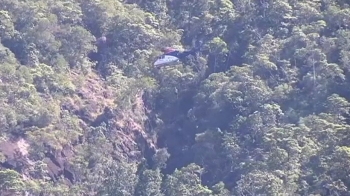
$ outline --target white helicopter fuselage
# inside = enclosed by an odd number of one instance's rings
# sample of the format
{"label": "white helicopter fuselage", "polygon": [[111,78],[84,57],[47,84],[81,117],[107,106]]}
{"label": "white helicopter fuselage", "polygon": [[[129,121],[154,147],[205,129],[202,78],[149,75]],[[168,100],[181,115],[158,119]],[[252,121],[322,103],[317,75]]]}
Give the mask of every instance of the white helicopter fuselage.
{"label": "white helicopter fuselage", "polygon": [[172,64],[176,64],[179,63],[179,58],[175,57],[176,56],[167,55],[163,55],[161,56],[154,62],[154,66],[158,67]]}

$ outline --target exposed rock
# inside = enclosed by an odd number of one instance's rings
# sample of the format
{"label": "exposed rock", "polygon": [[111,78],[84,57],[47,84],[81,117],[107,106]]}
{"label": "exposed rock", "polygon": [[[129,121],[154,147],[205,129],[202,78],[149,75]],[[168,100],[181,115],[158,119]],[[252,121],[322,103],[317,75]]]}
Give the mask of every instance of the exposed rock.
{"label": "exposed rock", "polygon": [[13,169],[19,172],[23,171],[25,167],[28,167],[31,163],[27,157],[28,153],[28,143],[23,139],[19,139],[15,141],[7,140],[0,140],[0,152],[1,152],[3,156],[3,160],[0,160],[0,165],[4,168]]}
{"label": "exposed rock", "polygon": [[[31,146],[22,138],[15,141],[8,140],[4,140],[0,141],[0,152],[3,156],[3,160],[0,160],[0,166],[4,168],[17,170],[16,171],[23,174],[24,179],[27,179],[29,177],[26,170],[34,164],[28,157],[28,148]],[[49,175],[53,181],[59,180],[58,179],[61,174],[68,180],[68,184],[73,184],[76,180],[76,176],[68,162],[67,159],[73,156],[72,146],[65,145],[61,151],[53,152],[47,152],[43,162],[47,164],[47,168]]]}
{"label": "exposed rock", "polygon": [[[127,156],[133,157],[133,159],[140,159],[145,152],[155,152],[156,148],[154,144],[156,143],[155,138],[149,136],[144,125],[147,119],[145,106],[143,100],[143,92],[141,92],[135,97],[133,107],[128,111],[118,111],[115,107],[113,93],[96,74],[91,73],[84,82],[77,78],[77,86],[80,86],[77,90],[81,95],[83,102],[88,103],[88,107],[84,109],[84,114],[79,113],[79,117],[84,116],[84,122],[91,126],[98,126],[104,123],[108,126],[108,133],[104,134],[112,140],[116,136],[118,139],[119,143],[114,145],[116,150]],[[84,108],[84,104],[80,102],[79,109]],[[139,141],[143,141],[141,145],[137,144]]]}
{"label": "exposed rock", "polygon": [[[114,102],[113,94],[99,77],[93,73],[85,77],[84,81],[77,75],[73,73],[72,78],[75,77],[78,96],[67,97],[61,103],[61,115],[63,116],[69,113],[75,115],[82,120],[79,125],[82,130],[90,130],[89,126],[97,127],[104,123],[106,127],[102,132],[111,142],[112,148],[106,149],[111,156],[116,160],[126,158],[131,161],[141,162],[145,156],[152,157],[156,150],[156,138],[152,138],[145,127],[147,119],[145,106],[142,98],[144,92],[140,92],[135,98],[133,107],[128,110],[118,111]],[[90,140],[86,134],[81,136],[75,141],[69,141],[61,148],[54,147],[44,143],[46,151],[43,161],[46,165],[47,172],[52,181],[56,181],[63,177],[68,185],[73,184],[80,180],[78,175],[74,169],[74,165],[70,165],[70,160],[74,158],[76,149]],[[0,142],[0,152],[4,156],[0,157],[0,166],[4,168],[11,168],[23,174],[25,178],[36,178],[35,174],[30,174],[30,169],[34,164],[28,157],[28,150],[30,147],[28,143],[25,139],[19,139],[15,141],[5,140]]]}
{"label": "exposed rock", "polygon": [[45,154],[46,156],[43,161],[47,164],[47,168],[50,176],[53,181],[57,181],[59,177],[59,176],[63,175],[67,180],[68,184],[74,184],[76,181],[76,175],[72,169],[71,170],[71,165],[69,164],[68,159],[72,157],[74,155],[70,146],[66,145],[61,151],[52,152],[48,152]]}

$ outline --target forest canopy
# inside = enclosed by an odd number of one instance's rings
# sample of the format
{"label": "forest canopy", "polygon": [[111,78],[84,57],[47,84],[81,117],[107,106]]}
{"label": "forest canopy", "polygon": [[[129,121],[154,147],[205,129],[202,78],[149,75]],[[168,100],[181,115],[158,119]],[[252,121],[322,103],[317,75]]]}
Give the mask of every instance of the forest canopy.
{"label": "forest canopy", "polygon": [[[350,81],[350,2],[342,0],[118,0],[0,0],[0,195],[61,196],[65,195],[182,196],[241,196],[350,195],[350,121],[349,117]],[[200,41],[200,50],[195,57],[189,57],[177,65],[154,70],[153,63],[163,47],[173,47],[181,50],[193,48]]]}

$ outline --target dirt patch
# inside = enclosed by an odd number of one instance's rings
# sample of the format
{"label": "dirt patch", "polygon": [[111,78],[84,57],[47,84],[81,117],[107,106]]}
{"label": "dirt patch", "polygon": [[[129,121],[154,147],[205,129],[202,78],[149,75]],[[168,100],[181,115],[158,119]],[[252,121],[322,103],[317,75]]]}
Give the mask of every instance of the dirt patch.
{"label": "dirt patch", "polygon": [[18,140],[17,143],[18,149],[20,153],[24,156],[27,156],[28,154],[28,150],[29,144],[22,138]]}
{"label": "dirt patch", "polygon": [[0,143],[0,150],[1,154],[0,167],[8,169],[12,169],[22,174],[24,174],[26,169],[32,165],[32,163],[28,158],[28,151],[29,145],[25,140],[21,138],[14,141],[8,140],[1,140]]}
{"label": "dirt patch", "polygon": [[78,116],[84,116],[86,117],[82,120],[91,122],[104,112],[105,108],[111,108],[115,107],[114,99],[112,91],[105,83],[96,73],[92,72],[87,75],[82,77],[72,71],[71,76],[73,83],[76,87],[76,92],[77,96],[75,96],[69,99],[67,97],[67,102],[62,105],[64,105],[71,110],[75,111]]}
{"label": "dirt patch", "polygon": [[22,138],[15,141],[6,140],[0,141],[0,152],[2,152],[7,158],[8,159],[12,159],[16,157],[16,155],[20,154],[21,156],[26,157],[28,154],[28,150],[29,144]]}

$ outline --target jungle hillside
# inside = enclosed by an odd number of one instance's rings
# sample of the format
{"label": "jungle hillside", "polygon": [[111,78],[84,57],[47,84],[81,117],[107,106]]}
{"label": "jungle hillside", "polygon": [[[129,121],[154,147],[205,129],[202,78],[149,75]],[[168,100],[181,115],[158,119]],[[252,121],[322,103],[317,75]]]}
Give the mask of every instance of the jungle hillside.
{"label": "jungle hillside", "polygon": [[[350,196],[350,2],[346,0],[0,0],[0,196],[214,196]],[[161,54],[164,47],[173,47],[181,51],[199,47],[200,51],[175,65],[155,69],[153,62]]]}

